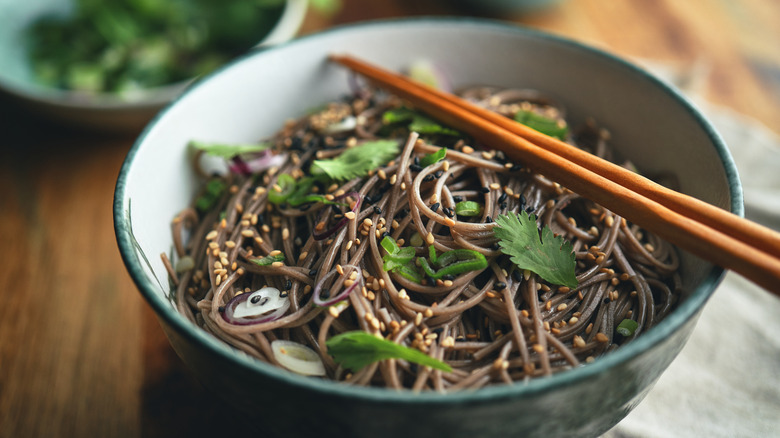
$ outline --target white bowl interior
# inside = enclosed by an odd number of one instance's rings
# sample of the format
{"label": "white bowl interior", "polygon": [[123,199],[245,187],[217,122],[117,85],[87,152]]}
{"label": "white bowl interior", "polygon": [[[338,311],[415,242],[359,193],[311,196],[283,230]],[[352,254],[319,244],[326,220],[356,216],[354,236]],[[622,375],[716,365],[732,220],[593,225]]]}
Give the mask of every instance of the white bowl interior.
{"label": "white bowl interior", "polygon": [[[564,103],[575,122],[593,117],[612,132],[613,146],[647,173],[666,171],[678,176],[681,191],[730,210],[741,212],[737,178],[727,150],[701,116],[670,89],[635,68],[609,56],[584,49],[577,44],[504,25],[468,21],[423,20],[373,24],[331,31],[247,56],[192,87],[150,125],[134,147],[119,180],[116,205],[132,224],[133,238],[141,251],[124,257],[137,257],[152,302],[165,308],[171,319],[182,319],[169,303],[167,275],[158,254],[171,252],[170,219],[190,202],[198,183],[188,163],[186,145],[190,140],[248,142],[273,134],[287,119],[302,115],[308,109],[349,92],[347,71],[327,62],[327,54],[334,52],[350,53],[391,69],[400,69],[414,59],[423,58],[435,62],[456,85],[479,84],[539,89]],[[712,272],[712,265],[684,253],[684,282],[696,285]],[[202,339],[216,346],[219,342],[204,334]]]}

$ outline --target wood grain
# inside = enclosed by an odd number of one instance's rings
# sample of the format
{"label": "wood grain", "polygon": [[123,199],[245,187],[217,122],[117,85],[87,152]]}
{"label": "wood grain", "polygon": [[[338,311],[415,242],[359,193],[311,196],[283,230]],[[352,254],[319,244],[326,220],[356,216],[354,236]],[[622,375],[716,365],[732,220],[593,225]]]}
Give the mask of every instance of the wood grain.
{"label": "wood grain", "polygon": [[[134,137],[100,135],[59,126],[34,116],[6,99],[0,101],[0,274],[0,437],[147,437],[258,432],[258,425],[248,425],[233,417],[229,408],[216,404],[172,352],[153,315],[124,270],[114,239],[111,209],[115,178]],[[769,0],[664,0],[640,2],[629,0],[568,0],[553,8],[528,15],[508,14],[490,16],[573,38],[628,58],[661,62],[695,75],[695,89],[709,100],[756,118],[777,132],[780,125],[780,31],[780,2]],[[428,0],[344,0],[342,12],[327,18],[310,11],[303,29],[307,34],[333,26],[367,19],[432,14],[463,15],[476,13],[456,8],[452,2]]]}

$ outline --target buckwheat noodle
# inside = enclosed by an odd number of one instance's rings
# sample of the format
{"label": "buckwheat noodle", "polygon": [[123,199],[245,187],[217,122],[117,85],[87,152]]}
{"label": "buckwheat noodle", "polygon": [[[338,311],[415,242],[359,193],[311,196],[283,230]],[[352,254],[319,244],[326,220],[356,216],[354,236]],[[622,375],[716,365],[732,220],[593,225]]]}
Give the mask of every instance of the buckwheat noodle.
{"label": "buckwheat noodle", "polygon": [[[178,310],[201,328],[254,358],[278,365],[270,345],[276,339],[290,340],[309,346],[321,356],[328,378],[353,384],[447,392],[515,382],[576,367],[631,341],[667,315],[681,294],[676,249],[602,207],[504,158],[503,154],[464,138],[430,135],[425,140],[404,128],[389,129],[382,121],[382,113],[401,104],[398,99],[369,90],[361,90],[315,114],[287,124],[272,140],[274,153],[287,155],[283,164],[251,177],[231,173],[222,177],[230,187],[212,210],[204,214],[191,207],[177,215],[172,224],[176,260],[189,259],[193,266],[178,271],[163,257],[176,287]],[[319,190],[337,196],[357,192],[362,202],[355,218],[324,240],[315,240],[323,223],[334,222],[349,209],[312,202],[298,208],[268,203],[268,194],[281,174],[302,177],[313,160],[334,157],[358,143],[380,138],[399,139],[403,146],[399,157],[366,176]],[[533,273],[520,270],[499,249],[492,231],[495,216],[523,210],[536,215],[540,223],[573,243],[578,284],[575,290],[547,283]],[[402,245],[415,247],[419,256],[426,255],[430,236],[437,252],[460,248],[478,251],[490,261],[486,270],[466,272],[435,284],[421,284],[383,269],[381,237],[388,234]],[[380,361],[353,373],[339,367],[328,354],[325,341],[335,334],[360,329],[422,351],[450,365],[454,371],[448,373],[394,359]],[[278,319],[251,325],[232,325],[221,314],[230,298],[269,285],[287,294],[291,307]],[[531,109],[563,122],[563,110],[533,90],[502,90],[480,87],[462,91],[464,97],[510,117],[520,109]],[[313,304],[312,289],[331,272],[353,265],[361,268],[360,284],[336,313]],[[608,132],[590,122],[570,135],[569,142],[612,160]],[[462,217],[453,213],[456,203],[467,199],[485,206],[477,217]],[[280,250],[285,262],[264,267],[247,259],[266,256]],[[447,146],[446,159],[423,168],[419,158]],[[616,326],[626,318],[639,323],[630,336],[617,335]],[[328,126],[354,116],[354,124],[341,131],[326,133]],[[343,287],[336,281],[325,294],[337,294]],[[356,202],[354,194],[345,200]],[[196,163],[196,171],[206,176]]]}

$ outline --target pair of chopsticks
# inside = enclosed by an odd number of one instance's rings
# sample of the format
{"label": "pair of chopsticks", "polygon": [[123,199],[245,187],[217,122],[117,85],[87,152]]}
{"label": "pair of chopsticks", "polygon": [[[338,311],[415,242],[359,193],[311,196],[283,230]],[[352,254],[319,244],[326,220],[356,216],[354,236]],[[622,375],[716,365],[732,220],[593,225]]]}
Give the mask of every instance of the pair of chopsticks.
{"label": "pair of chopsticks", "polygon": [[448,93],[441,91],[347,55],[331,55],[330,59],[364,76],[372,82],[406,100],[423,112],[472,136],[477,140],[505,153],[510,159],[521,162],[582,196],[598,203],[619,215],[687,251],[722,267],[736,272],[776,295],[780,296],[780,234],[772,230],[690,196],[671,190],[633,172]]}

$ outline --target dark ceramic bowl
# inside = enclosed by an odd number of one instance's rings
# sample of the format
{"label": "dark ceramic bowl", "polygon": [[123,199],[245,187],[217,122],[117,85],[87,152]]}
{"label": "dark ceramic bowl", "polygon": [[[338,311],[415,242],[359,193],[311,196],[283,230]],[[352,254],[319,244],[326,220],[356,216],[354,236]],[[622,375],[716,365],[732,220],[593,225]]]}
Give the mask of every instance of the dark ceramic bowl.
{"label": "dark ceramic bowl", "polygon": [[702,115],[674,89],[619,58],[568,40],[497,22],[448,19],[422,19],[370,23],[335,29],[249,55],[191,87],[148,126],[128,155],[115,188],[114,215],[118,244],[128,270],[143,296],[153,307],[175,350],[206,386],[257,416],[269,420],[289,436],[396,437],[400,436],[497,437],[516,436],[537,437],[596,436],[615,425],[642,400],[688,339],[702,310],[724,271],[688,254],[682,254],[684,282],[691,291],[665,320],[632,342],[590,364],[546,378],[449,395],[403,392],[350,386],[294,375],[240,354],[188,322],[173,309],[165,270],[157,255],[172,249],[169,220],[195,196],[197,179],[188,165],[185,146],[190,139],[248,142],[274,133],[285,120],[349,91],[346,70],[325,61],[331,51],[350,53],[395,70],[420,57],[437,63],[454,84],[486,84],[540,89],[565,104],[575,123],[591,116],[611,130],[614,147],[648,173],[663,172],[677,176],[681,191],[742,215],[741,187],[727,147]]}

